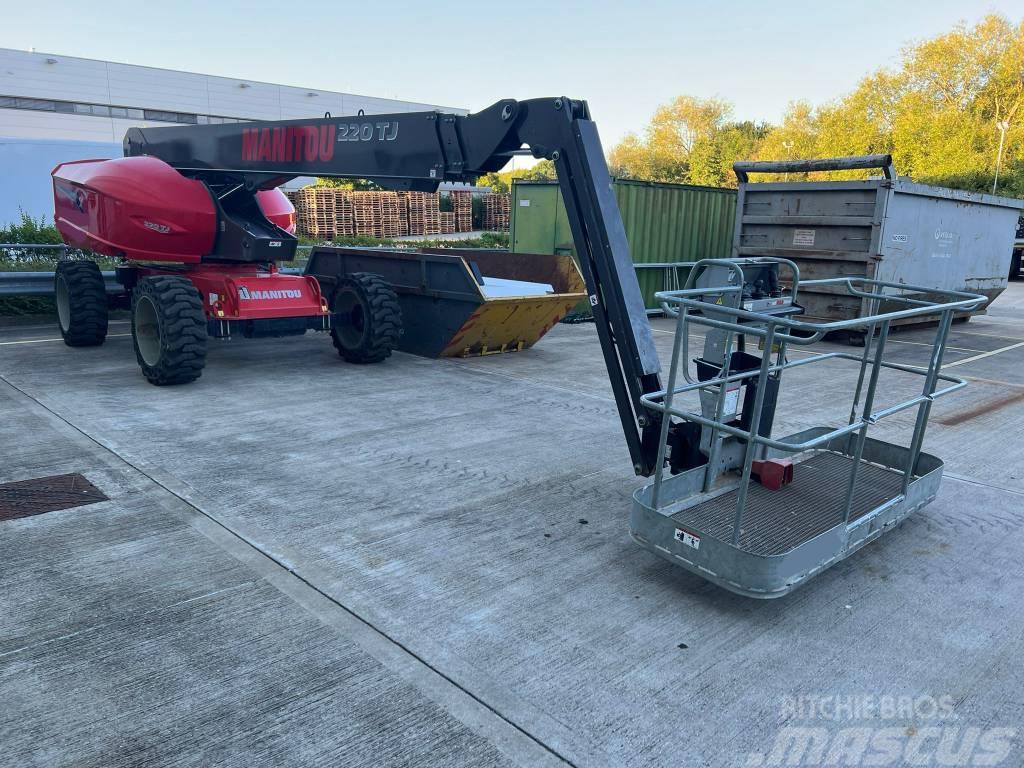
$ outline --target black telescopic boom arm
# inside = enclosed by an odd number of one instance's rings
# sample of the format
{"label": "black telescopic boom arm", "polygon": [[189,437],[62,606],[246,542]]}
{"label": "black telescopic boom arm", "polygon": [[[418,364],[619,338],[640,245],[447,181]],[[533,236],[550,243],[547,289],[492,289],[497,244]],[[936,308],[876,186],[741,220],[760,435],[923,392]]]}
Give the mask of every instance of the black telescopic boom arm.
{"label": "black telescopic boom arm", "polygon": [[521,101],[504,100],[469,116],[436,111],[200,126],[129,129],[124,141],[125,156],[152,155],[164,160],[185,175],[203,180],[212,186],[239,185],[250,191],[276,186],[298,175],[368,179],[390,189],[434,191],[441,181],[471,182],[484,173],[499,170],[525,146],[536,157],[554,161],[579,261],[587,286],[604,357],[636,474],[653,474],[661,414],[643,408],[640,396],[660,389],[660,364],[598,134],[586,102],[560,97]]}

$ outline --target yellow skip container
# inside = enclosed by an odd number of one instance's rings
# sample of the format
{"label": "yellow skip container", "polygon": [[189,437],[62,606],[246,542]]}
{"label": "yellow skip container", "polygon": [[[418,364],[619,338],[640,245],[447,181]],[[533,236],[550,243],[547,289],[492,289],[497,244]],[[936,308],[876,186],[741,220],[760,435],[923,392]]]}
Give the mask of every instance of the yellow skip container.
{"label": "yellow skip container", "polygon": [[398,349],[426,357],[449,357],[483,355],[524,350],[535,343],[587,295],[583,279],[571,256],[511,253],[504,251],[468,249],[374,249],[317,247],[312,250],[305,272],[318,278],[325,295],[332,295],[338,279],[351,272],[369,272],[381,275],[395,290],[402,308],[403,330]]}

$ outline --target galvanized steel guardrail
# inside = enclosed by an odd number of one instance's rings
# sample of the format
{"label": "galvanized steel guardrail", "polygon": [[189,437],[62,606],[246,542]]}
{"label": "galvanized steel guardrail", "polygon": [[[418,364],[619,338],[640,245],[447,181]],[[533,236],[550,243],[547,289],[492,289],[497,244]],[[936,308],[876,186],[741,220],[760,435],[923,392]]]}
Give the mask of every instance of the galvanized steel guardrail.
{"label": "galvanized steel guardrail", "polygon": [[[52,296],[54,292],[54,272],[0,272],[0,296]],[[116,281],[113,272],[102,272],[107,293],[116,292],[122,288]]]}
{"label": "galvanized steel guardrail", "polygon": [[[53,294],[53,271],[11,272],[0,271],[0,296],[17,296],[22,295],[49,296]],[[663,271],[665,276],[663,290],[674,290],[681,287],[679,269],[687,270],[693,266],[693,262],[655,262],[651,263],[635,263],[634,267],[639,270],[657,269]],[[63,244],[36,244],[0,243],[0,251],[16,252],[21,251],[44,252],[56,253],[62,259],[75,255],[86,255],[83,251],[71,248]],[[117,282],[113,271],[102,272],[108,293],[120,292],[121,286]],[[281,268],[282,273],[298,273],[302,271],[297,268]],[[308,251],[314,246],[308,245],[298,245],[296,251]],[[662,314],[660,309],[648,310],[648,314]]]}
{"label": "galvanized steel guardrail", "polygon": [[[0,272],[0,296],[52,296],[54,276],[52,271],[13,271],[11,272]],[[62,244],[0,243],[0,250],[26,259],[40,252],[50,256],[57,255],[61,260],[81,252]],[[112,290],[109,282],[113,281],[113,273],[109,273],[109,278],[104,275],[108,291]]]}
{"label": "galvanized steel guardrail", "polygon": [[[11,296],[52,296],[54,289],[54,271],[0,271],[0,297]],[[58,255],[62,259],[77,255],[85,255],[85,252],[60,244],[40,244],[0,243],[0,251],[14,251],[49,252]],[[113,271],[102,271],[107,293],[116,293],[124,290],[117,281]],[[297,268],[283,268],[279,271],[286,273],[299,273],[303,270]],[[298,250],[308,250],[314,246],[300,245]]]}

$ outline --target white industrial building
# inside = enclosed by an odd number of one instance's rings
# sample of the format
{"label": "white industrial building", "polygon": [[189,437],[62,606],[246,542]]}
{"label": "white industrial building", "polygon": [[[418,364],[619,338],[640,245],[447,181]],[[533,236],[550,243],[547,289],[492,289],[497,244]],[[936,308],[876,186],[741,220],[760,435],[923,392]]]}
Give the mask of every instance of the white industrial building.
{"label": "white industrial building", "polygon": [[44,53],[0,48],[0,227],[18,218],[20,209],[35,217],[52,215],[52,197],[49,174],[56,163],[78,159],[120,156],[122,138],[129,127],[292,119],[338,115],[388,113],[440,109],[462,113],[466,111],[450,107],[125,64]]}

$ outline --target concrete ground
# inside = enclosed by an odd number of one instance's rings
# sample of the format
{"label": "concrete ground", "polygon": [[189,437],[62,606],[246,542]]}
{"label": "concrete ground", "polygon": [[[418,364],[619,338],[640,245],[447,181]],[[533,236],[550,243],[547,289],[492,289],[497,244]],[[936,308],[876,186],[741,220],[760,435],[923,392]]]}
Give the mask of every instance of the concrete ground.
{"label": "concrete ground", "polygon": [[[984,316],[954,327],[945,363],[971,385],[936,404],[925,448],[947,461],[939,498],[899,527],[782,600],[759,602],[732,595],[637,547],[626,534],[633,478],[592,325],[558,326],[531,351],[479,359],[434,362],[400,354],[378,367],[344,365],[323,336],[214,344],[202,379],[186,387],[159,389],[146,384],[135,365],[128,324],[119,320],[100,349],[68,349],[49,325],[0,328],[0,482],[82,471],[110,501],[0,523],[0,766],[236,765],[425,766],[744,766],[786,764],[1023,764],[1024,686],[1024,284],[1015,283]],[[852,381],[848,365],[796,368],[784,381],[775,434],[844,420]],[[891,359],[921,365],[932,330],[911,330],[893,336]],[[874,436],[906,440],[911,413],[877,424]],[[894,400],[914,383],[898,374],[882,381],[879,398]],[[656,336],[667,364],[672,324],[658,319]]]}

